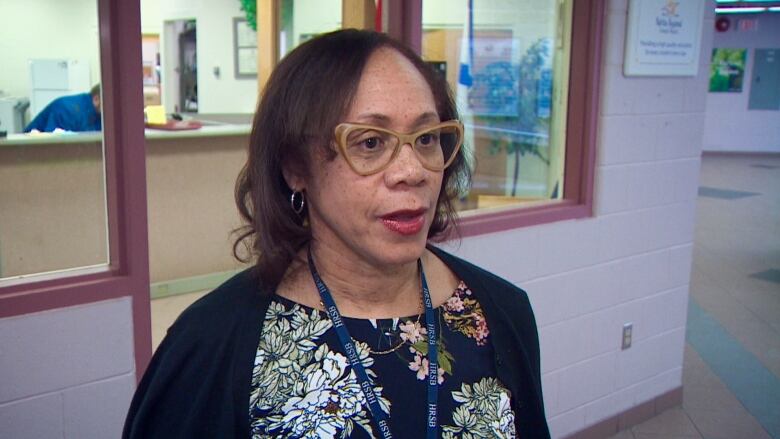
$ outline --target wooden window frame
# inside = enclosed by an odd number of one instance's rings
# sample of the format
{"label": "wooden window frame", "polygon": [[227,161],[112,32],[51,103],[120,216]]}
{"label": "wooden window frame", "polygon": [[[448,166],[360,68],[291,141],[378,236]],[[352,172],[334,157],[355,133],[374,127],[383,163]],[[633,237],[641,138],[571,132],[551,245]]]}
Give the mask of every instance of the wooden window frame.
{"label": "wooden window frame", "polygon": [[[563,198],[559,200],[538,205],[510,207],[483,212],[477,210],[464,212],[458,222],[458,232],[461,237],[467,237],[559,221],[589,217],[593,216],[593,199],[601,69],[604,14],[606,0],[577,0],[572,2],[572,20],[568,99],[565,148]],[[387,34],[403,42],[420,54],[422,49],[422,5],[424,0],[382,1],[379,8],[386,15]],[[259,47],[271,43],[270,52],[258,60],[265,66],[266,75],[259,77],[258,90],[262,89],[278,59],[275,49],[278,45],[276,28],[278,13],[278,0],[258,0],[258,17],[264,16],[268,32],[258,33],[258,39],[265,38],[269,40],[257,42]],[[366,0],[344,0],[343,9],[360,6]],[[365,28],[373,28],[369,20],[365,19]]]}
{"label": "wooden window frame", "polygon": [[103,130],[105,158],[107,224],[109,248],[108,266],[76,269],[27,276],[0,281],[0,318],[15,316],[124,297],[131,297],[136,371],[138,379],[151,358],[150,288],[147,231],[144,121],[142,111],[143,105],[141,51],[140,1],[97,0],[101,70]]}
{"label": "wooden window frame", "polygon": [[[558,221],[589,217],[593,216],[593,200],[601,69],[602,51],[603,21],[606,0],[573,0],[568,99],[565,148],[563,200],[531,206],[518,206],[484,212],[477,210],[464,212],[458,223],[459,237],[466,237],[509,230]],[[420,53],[422,41],[422,0],[413,0],[409,2],[391,2],[389,32],[395,37],[404,41]],[[393,20],[402,22],[393,27]]]}

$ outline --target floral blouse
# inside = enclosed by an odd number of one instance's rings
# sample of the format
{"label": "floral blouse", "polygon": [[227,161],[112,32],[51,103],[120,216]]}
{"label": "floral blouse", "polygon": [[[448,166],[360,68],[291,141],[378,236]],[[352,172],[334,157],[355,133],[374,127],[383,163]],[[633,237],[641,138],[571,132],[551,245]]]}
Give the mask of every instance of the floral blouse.
{"label": "floral blouse", "polygon": [[[367,438],[380,437],[355,374],[341,348],[335,331],[326,313],[301,305],[279,296],[274,296],[267,311],[254,365],[250,398],[250,424],[253,438],[281,437],[288,438]],[[440,332],[438,344],[439,376],[438,416],[442,438],[470,438],[515,437],[514,416],[510,401],[510,392],[497,380],[489,331],[482,308],[462,281],[447,301],[434,310]],[[399,438],[425,437],[427,413],[427,334],[424,315],[390,319],[359,319],[344,317],[344,321],[355,342],[361,361],[374,386],[381,408],[389,415],[391,430]]]}

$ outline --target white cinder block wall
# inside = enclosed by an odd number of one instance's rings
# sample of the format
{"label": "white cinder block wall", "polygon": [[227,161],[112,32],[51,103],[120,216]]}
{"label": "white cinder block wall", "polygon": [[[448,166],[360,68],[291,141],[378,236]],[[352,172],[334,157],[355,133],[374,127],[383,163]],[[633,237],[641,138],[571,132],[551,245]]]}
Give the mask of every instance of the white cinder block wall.
{"label": "white cinder block wall", "polygon": [[[528,291],[540,329],[543,381],[546,410],[553,437],[564,437],[681,386],[681,380],[699,166],[715,5],[709,3],[703,27],[700,69],[697,77],[625,78],[622,71],[627,11],[627,0],[609,1],[606,12],[596,175],[594,217],[466,238],[452,251],[495,272]],[[621,351],[622,324],[633,323],[633,347]]]}
{"label": "white cinder block wall", "polygon": [[135,385],[135,368],[131,297],[0,319],[0,438],[119,438]]}

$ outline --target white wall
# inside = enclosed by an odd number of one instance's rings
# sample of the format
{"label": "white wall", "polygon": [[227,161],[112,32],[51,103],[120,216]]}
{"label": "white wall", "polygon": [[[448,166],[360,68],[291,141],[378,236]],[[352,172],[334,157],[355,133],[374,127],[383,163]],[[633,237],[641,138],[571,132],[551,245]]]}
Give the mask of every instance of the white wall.
{"label": "white wall", "polygon": [[341,28],[342,10],[341,0],[296,0],[293,4],[293,44],[297,45],[300,44],[300,34],[315,34],[328,32]]}
{"label": "white wall", "polygon": [[0,319],[0,436],[19,439],[36,438],[119,438],[135,385],[135,369],[131,299],[126,297],[119,299]]}
{"label": "white wall", "polygon": [[162,33],[162,26],[163,20],[161,14],[162,10],[160,2],[165,0],[140,0],[141,24],[141,30],[143,34],[156,34],[158,35]]}
{"label": "white wall", "polygon": [[[755,54],[754,49],[780,49],[780,13],[766,13],[758,15],[735,15],[729,16],[732,22],[732,28],[726,32],[714,32],[713,48],[744,48],[748,50],[742,93],[708,93],[705,124],[704,151],[780,152],[780,110],[748,110],[748,105]],[[758,19],[758,31],[738,31],[736,24],[740,18]]]}
{"label": "white wall", "polygon": [[88,62],[90,67],[90,82],[97,83],[100,79],[99,53],[97,23],[97,9],[95,0],[71,0],[66,3],[43,0],[11,0],[2,2],[0,17],[0,54],[2,54],[2,68],[0,68],[0,92],[16,97],[29,97],[30,83],[28,61],[32,59],[78,59]]}
{"label": "white wall", "polygon": [[[595,187],[595,214],[592,218],[554,223],[464,239],[455,252],[528,290],[540,330],[543,382],[547,417],[554,437],[564,437],[680,386],[690,275],[694,222],[708,74],[707,68],[713,22],[711,10],[706,15],[699,76],[688,78],[626,78],[621,74],[627,11],[626,0],[611,0],[607,11]],[[626,351],[620,349],[623,323],[633,322],[634,345]]]}
{"label": "white wall", "polygon": [[[245,16],[240,9],[240,2],[236,0],[204,1],[178,0],[167,0],[160,3],[160,16],[164,21],[169,20],[196,19],[197,28],[198,84],[199,113],[251,113],[255,110],[258,91],[257,90],[257,78],[235,79],[234,74],[233,45],[233,18]],[[169,60],[163,52],[162,63],[179,62],[176,60]],[[212,72],[216,66],[221,72],[219,78]],[[162,85],[165,89],[166,78],[162,77]],[[166,42],[161,40],[161,47],[166,47]],[[160,38],[165,39],[164,33]]]}

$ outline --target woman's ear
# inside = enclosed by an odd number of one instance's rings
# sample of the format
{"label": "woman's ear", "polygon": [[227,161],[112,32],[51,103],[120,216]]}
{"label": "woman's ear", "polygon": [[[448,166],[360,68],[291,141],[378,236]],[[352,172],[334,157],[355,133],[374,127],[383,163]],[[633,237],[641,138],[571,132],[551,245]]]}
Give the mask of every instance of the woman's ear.
{"label": "woman's ear", "polygon": [[287,185],[291,190],[299,192],[305,190],[305,181],[301,174],[298,170],[293,169],[290,165],[283,165],[282,170],[283,176]]}

